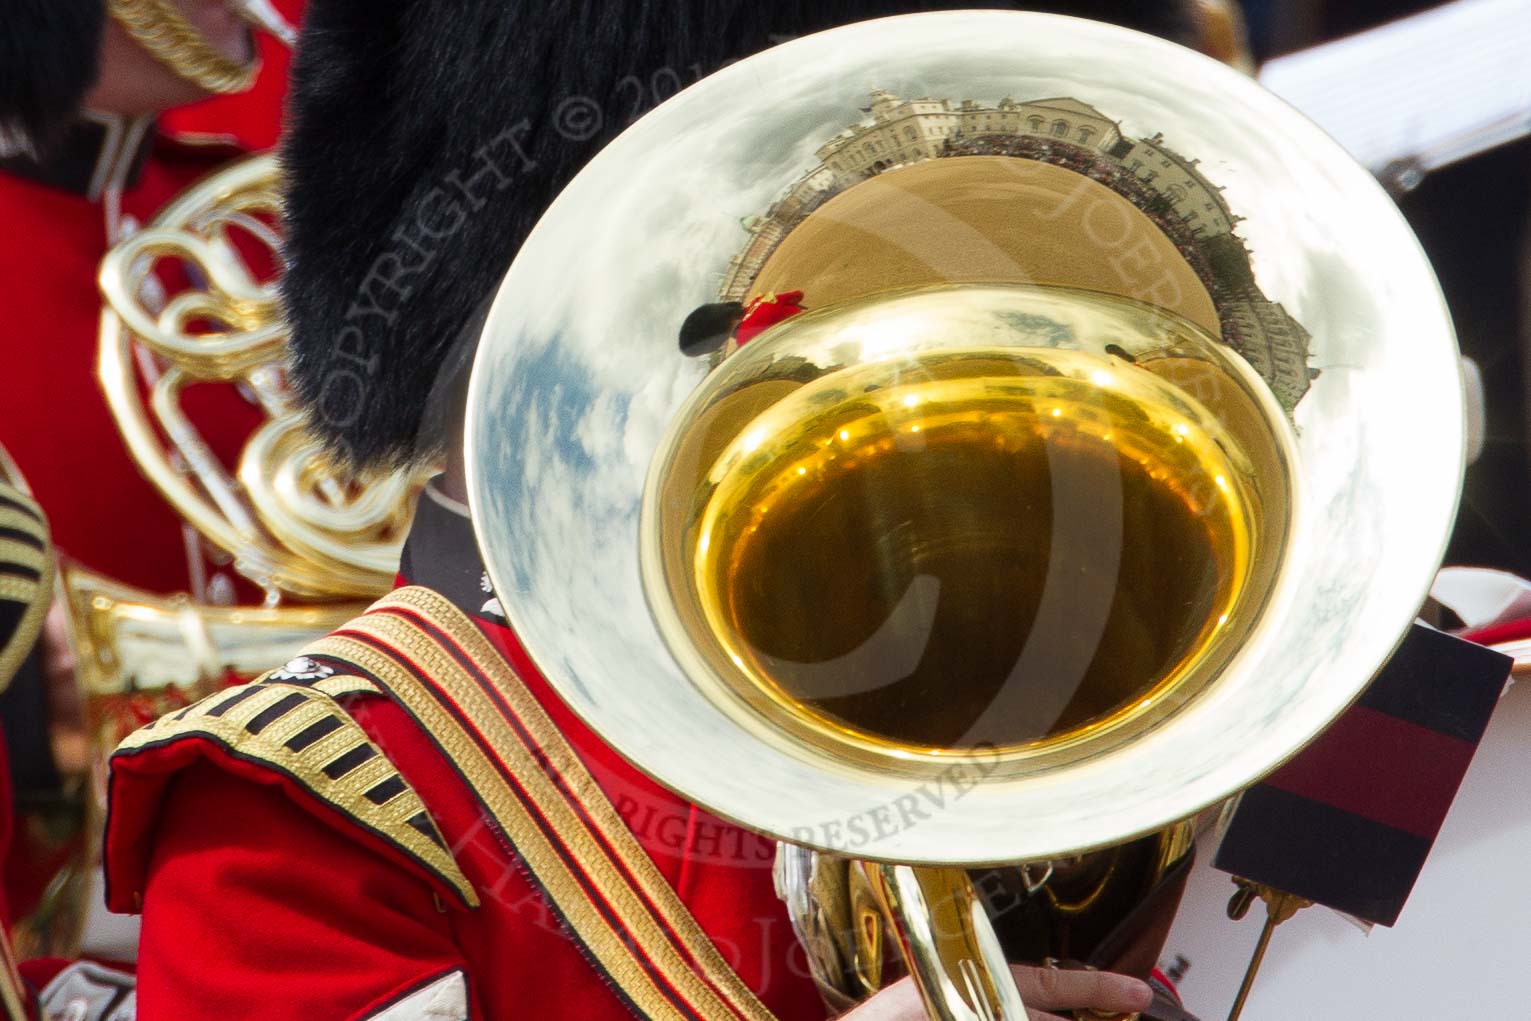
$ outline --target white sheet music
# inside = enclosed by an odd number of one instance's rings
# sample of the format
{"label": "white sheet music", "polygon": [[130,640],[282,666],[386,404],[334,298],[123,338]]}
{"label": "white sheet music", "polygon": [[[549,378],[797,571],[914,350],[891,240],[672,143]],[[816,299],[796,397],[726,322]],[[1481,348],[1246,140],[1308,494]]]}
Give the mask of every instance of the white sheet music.
{"label": "white sheet music", "polygon": [[1531,0],[1461,0],[1372,30],[1270,61],[1260,72],[1260,82],[1320,124],[1366,166],[1378,173],[1396,161],[1413,160],[1422,172],[1442,166],[1531,133]]}

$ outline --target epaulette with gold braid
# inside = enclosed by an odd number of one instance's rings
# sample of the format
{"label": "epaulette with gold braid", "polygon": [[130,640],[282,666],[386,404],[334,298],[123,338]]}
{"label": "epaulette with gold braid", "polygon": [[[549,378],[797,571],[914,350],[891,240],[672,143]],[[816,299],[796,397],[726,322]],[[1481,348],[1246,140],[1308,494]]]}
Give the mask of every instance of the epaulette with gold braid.
{"label": "epaulette with gold braid", "polygon": [[353,695],[382,693],[372,682],[359,677],[329,674],[321,667],[312,674],[293,673],[291,665],[248,684],[214,694],[189,707],[164,716],[129,735],[113,753],[114,761],[187,739],[211,740],[244,762],[255,763],[278,772],[376,838],[384,840],[456,892],[463,904],[477,907],[478,897],[452,856],[420,797],[336,699]]}
{"label": "epaulette with gold braid", "polygon": [[37,639],[51,594],[53,559],[46,520],[35,502],[12,487],[0,481],[0,690],[4,689]]}

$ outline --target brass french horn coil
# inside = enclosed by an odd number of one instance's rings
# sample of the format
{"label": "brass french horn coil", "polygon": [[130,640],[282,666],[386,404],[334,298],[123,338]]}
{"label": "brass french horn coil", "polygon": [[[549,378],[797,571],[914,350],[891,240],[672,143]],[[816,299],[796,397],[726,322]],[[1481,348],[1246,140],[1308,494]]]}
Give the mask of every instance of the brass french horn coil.
{"label": "brass french horn coil", "polygon": [[[233,558],[236,569],[267,590],[307,600],[371,597],[390,587],[420,479],[394,472],[355,477],[341,468],[308,431],[284,376],[285,334],[276,287],[280,266],[280,205],[276,157],[264,154],[243,161],[179,195],[148,226],[112,248],[103,263],[99,279],[107,307],[103,313],[99,369],[109,405],[133,458],[157,489],[207,541]],[[207,383],[236,385],[257,405],[263,418],[232,470],[218,459],[185,407],[186,392]],[[189,285],[167,295],[158,272],[168,264],[182,268]]]}

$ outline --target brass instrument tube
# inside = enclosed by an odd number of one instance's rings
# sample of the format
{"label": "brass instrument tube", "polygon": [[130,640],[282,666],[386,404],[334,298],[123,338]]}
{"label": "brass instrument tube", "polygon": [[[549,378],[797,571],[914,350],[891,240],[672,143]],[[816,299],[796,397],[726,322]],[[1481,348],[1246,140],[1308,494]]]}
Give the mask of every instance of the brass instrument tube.
{"label": "brass instrument tube", "polygon": [[890,931],[894,935],[930,1018],[940,1021],[1025,1021],[1027,1013],[998,939],[964,870],[867,862],[862,864],[868,879],[880,902]]}

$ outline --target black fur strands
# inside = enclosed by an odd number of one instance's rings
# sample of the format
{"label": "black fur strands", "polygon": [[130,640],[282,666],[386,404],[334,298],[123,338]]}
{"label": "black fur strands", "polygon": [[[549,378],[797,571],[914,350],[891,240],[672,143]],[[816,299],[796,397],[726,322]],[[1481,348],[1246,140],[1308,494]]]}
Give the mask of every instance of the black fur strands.
{"label": "black fur strands", "polygon": [[23,140],[40,154],[62,128],[71,120],[97,76],[104,19],[104,0],[0,0],[0,151],[10,150]]}
{"label": "black fur strands", "polygon": [[[485,307],[523,240],[556,194],[624,123],[632,104],[631,75],[644,82],[665,68],[710,71],[788,38],[874,17],[975,4],[879,0],[528,0],[310,0],[293,73],[291,128],[281,151],[287,184],[287,270],[283,297],[292,328],[292,377],[317,432],[352,465],[390,467],[427,463],[444,451]],[[1138,3],[1082,0],[1073,3],[993,4],[1078,13],[1175,36],[1185,24],[1184,8],[1165,0]],[[570,120],[570,97],[610,116]]]}

